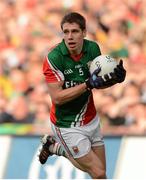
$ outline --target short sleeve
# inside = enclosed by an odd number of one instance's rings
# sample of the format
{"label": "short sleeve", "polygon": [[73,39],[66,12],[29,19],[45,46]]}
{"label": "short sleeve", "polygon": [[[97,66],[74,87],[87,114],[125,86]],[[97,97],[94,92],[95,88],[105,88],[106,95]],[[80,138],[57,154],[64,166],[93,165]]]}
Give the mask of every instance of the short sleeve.
{"label": "short sleeve", "polygon": [[89,45],[93,47],[90,47],[91,51],[92,51],[92,55],[93,59],[96,57],[101,55],[101,51],[99,45],[95,42],[94,42],[91,44]]}
{"label": "short sleeve", "polygon": [[60,81],[64,81],[64,77],[63,73],[58,69],[60,68],[55,67],[48,58],[47,56],[46,56],[43,63],[43,73],[45,77],[46,81],[46,82],[51,83]]}

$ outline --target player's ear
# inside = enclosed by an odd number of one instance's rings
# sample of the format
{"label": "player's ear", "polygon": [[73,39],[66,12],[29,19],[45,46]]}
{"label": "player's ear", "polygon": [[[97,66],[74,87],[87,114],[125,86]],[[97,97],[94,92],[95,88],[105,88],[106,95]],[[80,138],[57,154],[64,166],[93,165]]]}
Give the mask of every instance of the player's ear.
{"label": "player's ear", "polygon": [[86,37],[86,33],[87,33],[86,29],[84,30],[83,31],[83,36]]}

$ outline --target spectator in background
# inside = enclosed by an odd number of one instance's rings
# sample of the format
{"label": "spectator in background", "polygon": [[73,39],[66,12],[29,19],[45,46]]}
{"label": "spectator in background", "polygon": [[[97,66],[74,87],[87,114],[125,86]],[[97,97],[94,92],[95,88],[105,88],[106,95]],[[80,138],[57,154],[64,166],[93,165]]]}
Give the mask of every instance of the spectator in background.
{"label": "spectator in background", "polygon": [[17,123],[21,124],[19,123],[33,123],[34,121],[35,116],[33,112],[32,114],[29,109],[28,102],[27,104],[26,100],[24,96],[20,96],[16,97],[12,100],[11,101],[8,106],[6,110],[1,113],[1,121],[6,122]]}
{"label": "spectator in background", "polygon": [[[42,101],[38,102],[38,103],[34,105],[36,106],[35,113],[35,119],[33,123],[32,132],[30,133],[39,134],[48,134],[48,129],[50,130],[51,128],[50,123],[48,118],[50,114],[50,106],[48,106],[48,103],[44,102],[40,102]],[[52,133],[50,132],[49,132],[50,134]]]}
{"label": "spectator in background", "polygon": [[0,88],[0,123],[6,122],[5,121],[4,114],[6,111],[7,106],[8,102],[8,98],[4,95],[4,92],[2,88]]}

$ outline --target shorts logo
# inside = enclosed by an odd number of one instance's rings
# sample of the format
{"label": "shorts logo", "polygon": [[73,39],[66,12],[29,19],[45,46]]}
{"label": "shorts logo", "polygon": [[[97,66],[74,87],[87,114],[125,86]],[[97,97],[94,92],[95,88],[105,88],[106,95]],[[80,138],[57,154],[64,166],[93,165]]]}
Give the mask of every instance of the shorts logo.
{"label": "shorts logo", "polygon": [[80,151],[79,150],[77,146],[73,146],[72,148],[75,154],[76,154]]}

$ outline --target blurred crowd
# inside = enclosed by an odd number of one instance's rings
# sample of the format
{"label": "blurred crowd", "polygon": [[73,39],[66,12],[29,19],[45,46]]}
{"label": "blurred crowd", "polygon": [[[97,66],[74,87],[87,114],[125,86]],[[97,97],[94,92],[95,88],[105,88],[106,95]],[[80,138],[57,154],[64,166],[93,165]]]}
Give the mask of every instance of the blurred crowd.
{"label": "blurred crowd", "polygon": [[102,54],[109,54],[118,59],[123,59],[127,74],[126,81],[123,83],[104,90],[94,90],[94,99],[97,110],[101,117],[102,129],[104,134],[116,135],[123,134],[133,134],[140,135],[146,133],[146,75],[145,71],[146,65],[146,0],[122,0],[120,1],[114,0],[42,0],[1,0],[0,3],[0,124],[9,123],[29,123],[34,125],[33,133],[42,134],[48,131],[49,122],[48,120],[51,103],[49,94],[47,89],[47,85],[42,74],[42,61],[49,48],[61,41],[62,35],[60,27],[60,21],[64,14],[70,11],[76,11],[84,15],[87,20],[87,38],[98,42],[101,48]]}

